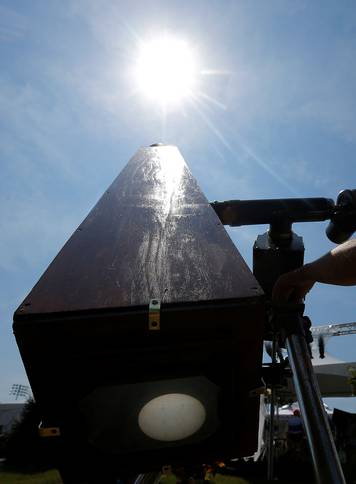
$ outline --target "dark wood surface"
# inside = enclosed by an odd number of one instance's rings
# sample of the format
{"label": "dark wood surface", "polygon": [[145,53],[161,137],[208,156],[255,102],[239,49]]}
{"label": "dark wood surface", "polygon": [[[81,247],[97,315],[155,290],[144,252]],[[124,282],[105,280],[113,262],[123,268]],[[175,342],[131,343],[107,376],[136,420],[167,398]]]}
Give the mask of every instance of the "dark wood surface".
{"label": "dark wood surface", "polygon": [[[63,248],[15,314],[14,332],[35,398],[46,421],[61,428],[66,458],[74,457],[73,466],[91,475],[88,462],[99,470],[112,469],[113,475],[124,468],[142,470],[159,467],[165,462],[203,462],[227,457],[252,455],[257,443],[259,398],[249,392],[261,386],[260,373],[264,317],[263,293],[261,289],[191,174],[177,148],[170,146],[159,146],[139,150]],[[212,411],[218,415],[219,425],[211,436],[195,443],[164,447],[144,446],[141,441],[134,447],[123,426],[139,418],[133,410],[133,402],[139,408],[137,401],[130,397],[128,406],[112,405],[111,399],[98,399],[98,392],[132,385],[139,399],[148,399],[146,389],[141,391],[142,383],[169,381],[160,391],[176,392],[180,387],[179,378],[203,377],[218,388],[218,401]],[[114,421],[124,438],[118,449],[105,453],[88,444],[88,430],[94,421],[99,423],[98,431],[110,432]],[[154,298],[162,299],[159,331],[150,331],[148,317],[149,301]],[[89,417],[82,409],[88,398],[92,404]],[[183,394],[194,391],[186,387]]]}
{"label": "dark wood surface", "polygon": [[150,299],[158,298],[164,303],[186,303],[227,299],[255,298],[262,295],[261,289],[197,184],[176,147],[172,146],[141,148],[126,166],[62,249],[17,311],[16,315],[23,315],[94,309],[117,308],[148,305]]}

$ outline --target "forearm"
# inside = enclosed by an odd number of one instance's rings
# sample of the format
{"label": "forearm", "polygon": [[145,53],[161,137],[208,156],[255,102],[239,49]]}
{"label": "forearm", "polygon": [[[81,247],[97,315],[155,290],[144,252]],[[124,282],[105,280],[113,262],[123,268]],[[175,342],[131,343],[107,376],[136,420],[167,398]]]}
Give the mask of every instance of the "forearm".
{"label": "forearm", "polygon": [[309,264],[307,264],[301,269],[303,278],[310,281],[339,285],[352,285],[356,284],[356,240],[354,239],[342,244],[333,249],[328,253],[319,259]]}
{"label": "forearm", "polygon": [[277,281],[273,289],[272,298],[274,301],[279,303],[284,302],[299,301],[303,299],[316,282],[338,285],[356,285],[356,240],[352,240],[340,245],[319,259],[288,273],[283,274]]}

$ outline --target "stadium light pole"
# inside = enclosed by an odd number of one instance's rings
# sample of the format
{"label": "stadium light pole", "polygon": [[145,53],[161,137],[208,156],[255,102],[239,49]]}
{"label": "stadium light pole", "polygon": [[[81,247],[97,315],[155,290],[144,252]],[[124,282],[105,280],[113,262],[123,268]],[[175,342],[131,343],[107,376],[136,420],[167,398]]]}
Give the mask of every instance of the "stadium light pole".
{"label": "stadium light pole", "polygon": [[10,395],[15,396],[15,398],[17,401],[19,397],[28,397],[31,395],[29,387],[27,385],[19,384],[13,384],[10,391]]}

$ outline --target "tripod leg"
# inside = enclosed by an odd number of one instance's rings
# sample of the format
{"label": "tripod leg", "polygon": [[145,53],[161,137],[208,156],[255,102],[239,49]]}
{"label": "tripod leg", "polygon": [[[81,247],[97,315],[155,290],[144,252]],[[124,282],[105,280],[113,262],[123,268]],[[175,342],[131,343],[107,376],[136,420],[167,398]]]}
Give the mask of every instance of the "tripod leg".
{"label": "tripod leg", "polygon": [[[272,481],[274,476],[274,426],[275,414],[276,392],[275,386],[274,382],[271,386],[270,407],[269,437],[268,448],[268,469],[267,476],[269,481]],[[275,367],[276,363],[276,338],[274,334],[272,345],[272,366]]]}
{"label": "tripod leg", "polygon": [[335,446],[326,414],[322,402],[319,387],[314,372],[309,354],[308,346],[304,336],[301,334],[292,334],[286,337],[286,345],[288,353],[290,365],[293,373],[294,384],[298,400],[302,413],[308,441],[312,457],[316,477],[319,484],[345,484],[343,473]]}

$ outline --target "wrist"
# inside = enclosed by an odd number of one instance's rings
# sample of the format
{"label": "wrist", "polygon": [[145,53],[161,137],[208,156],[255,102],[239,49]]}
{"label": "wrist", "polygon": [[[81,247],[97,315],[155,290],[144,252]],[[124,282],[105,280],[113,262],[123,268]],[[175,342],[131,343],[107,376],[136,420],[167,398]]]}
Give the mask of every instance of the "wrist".
{"label": "wrist", "polygon": [[295,271],[298,275],[299,278],[301,279],[305,282],[316,282],[317,278],[316,277],[316,272],[313,263],[307,263]]}

